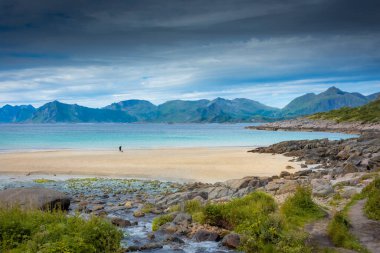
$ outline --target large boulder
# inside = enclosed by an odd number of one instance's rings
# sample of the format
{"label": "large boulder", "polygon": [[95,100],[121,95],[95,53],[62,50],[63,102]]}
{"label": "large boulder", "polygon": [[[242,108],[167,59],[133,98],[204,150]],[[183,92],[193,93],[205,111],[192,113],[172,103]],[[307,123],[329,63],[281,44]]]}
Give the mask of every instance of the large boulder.
{"label": "large boulder", "polygon": [[9,208],[18,207],[24,210],[29,209],[54,210],[55,209],[68,210],[70,203],[70,197],[64,193],[54,190],[42,188],[13,188],[0,191],[0,207],[5,208]]}
{"label": "large boulder", "polygon": [[234,233],[230,233],[224,237],[222,241],[222,245],[227,247],[230,248],[235,249],[239,247],[240,243],[240,236],[238,234]]}

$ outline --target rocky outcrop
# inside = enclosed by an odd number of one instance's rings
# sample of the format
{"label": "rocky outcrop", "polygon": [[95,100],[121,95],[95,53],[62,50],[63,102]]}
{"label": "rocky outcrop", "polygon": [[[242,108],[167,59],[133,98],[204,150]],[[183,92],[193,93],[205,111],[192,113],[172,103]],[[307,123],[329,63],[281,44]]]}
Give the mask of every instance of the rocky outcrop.
{"label": "rocky outcrop", "polygon": [[337,174],[344,174],[356,172],[363,172],[375,170],[380,167],[380,133],[366,133],[361,136],[362,137],[336,141],[329,141],[328,139],[316,140],[286,141],[271,145],[267,147],[261,147],[248,152],[263,153],[270,153],[283,154],[290,157],[297,157],[297,161],[304,161],[307,165],[318,164],[323,168],[327,168]]}
{"label": "rocky outcrop", "polygon": [[251,129],[264,130],[276,131],[280,130],[287,131],[306,131],[339,132],[353,133],[374,132],[380,132],[380,123],[368,123],[364,124],[359,122],[346,122],[338,123],[334,121],[328,120],[314,120],[306,118],[301,118],[297,119],[283,121],[280,121],[269,123],[259,126],[251,126],[247,128]]}
{"label": "rocky outcrop", "polygon": [[248,194],[258,188],[265,186],[268,182],[270,178],[248,177],[240,179],[229,180],[225,182],[212,184],[194,183],[187,184],[178,192],[169,194],[156,198],[156,205],[160,207],[167,207],[181,203],[188,200],[197,200],[203,203],[209,201],[219,202],[222,201],[227,201],[234,197],[241,197]]}
{"label": "rocky outcrop", "polygon": [[68,210],[70,203],[70,198],[64,193],[54,190],[42,188],[13,188],[0,191],[0,207],[5,208],[11,208],[18,207],[22,209],[30,209],[53,210],[57,209],[64,210]]}

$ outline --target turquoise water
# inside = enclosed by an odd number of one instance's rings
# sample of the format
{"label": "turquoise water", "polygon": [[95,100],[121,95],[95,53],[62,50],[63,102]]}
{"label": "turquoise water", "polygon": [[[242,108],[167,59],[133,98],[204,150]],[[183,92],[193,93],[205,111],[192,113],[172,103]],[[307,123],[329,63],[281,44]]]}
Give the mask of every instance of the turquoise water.
{"label": "turquoise water", "polygon": [[244,127],[254,124],[0,124],[0,150],[38,150],[61,149],[99,149],[104,150],[113,149],[117,149],[120,144],[124,149],[131,148],[187,147],[247,146],[251,147],[268,145],[282,141],[291,140],[328,138],[334,140],[353,137],[355,135],[350,135],[338,133],[312,132],[284,132],[248,130]]}

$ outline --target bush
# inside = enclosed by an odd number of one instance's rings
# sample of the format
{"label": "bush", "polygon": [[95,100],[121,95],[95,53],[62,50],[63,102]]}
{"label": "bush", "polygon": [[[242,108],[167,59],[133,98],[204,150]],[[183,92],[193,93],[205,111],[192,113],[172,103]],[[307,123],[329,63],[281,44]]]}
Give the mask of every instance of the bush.
{"label": "bush", "polygon": [[281,212],[284,214],[285,218],[289,224],[297,226],[303,226],[305,223],[324,217],[325,213],[318,205],[314,203],[311,197],[311,189],[302,187],[298,187],[295,194],[287,198],[281,208]]}
{"label": "bush", "polygon": [[273,198],[265,193],[261,192],[254,192],[242,198],[238,198],[223,204],[210,204],[206,205],[203,212],[205,222],[209,224],[214,225],[233,230],[241,235],[241,245],[240,250],[250,253],[253,252],[283,252],[306,253],[311,250],[305,244],[306,234],[293,230],[287,230],[286,221],[278,211],[277,206]]}
{"label": "bush", "polygon": [[65,214],[61,212],[23,211],[15,208],[10,210],[0,210],[0,251],[23,252],[39,252],[43,253],[58,252],[120,252],[120,242],[123,235],[118,229],[108,222],[98,217],[91,217],[88,221],[77,216],[69,217]]}
{"label": "bush", "polygon": [[164,215],[160,216],[154,218],[152,222],[152,231],[156,231],[163,225],[169,222],[173,221],[173,216],[169,214],[168,215]]}
{"label": "bush", "polygon": [[367,201],[364,208],[365,213],[369,219],[380,220],[380,178],[376,178],[375,180],[366,187],[363,190],[362,194],[366,197],[367,197]]}

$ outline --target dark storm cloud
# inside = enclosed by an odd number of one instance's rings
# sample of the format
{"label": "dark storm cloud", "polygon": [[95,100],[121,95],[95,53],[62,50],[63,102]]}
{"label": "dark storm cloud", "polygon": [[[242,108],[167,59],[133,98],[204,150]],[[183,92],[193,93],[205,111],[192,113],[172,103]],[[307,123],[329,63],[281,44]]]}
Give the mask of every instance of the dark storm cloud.
{"label": "dark storm cloud", "polygon": [[[275,93],[269,87],[285,87],[299,90],[280,97],[280,105],[312,85],[317,92],[332,84],[348,89],[360,86],[365,93],[378,89],[380,54],[378,47],[380,40],[380,2],[373,0],[263,0],[259,1],[227,0],[192,1],[168,0],[103,1],[97,0],[0,0],[0,92],[0,101],[15,102],[26,101],[42,101],[58,98],[69,100],[80,99],[106,102],[116,98],[129,98],[133,96],[161,101],[166,96],[192,98],[223,95],[228,96],[254,95],[260,100]],[[266,94],[259,86],[266,87]],[[101,95],[110,97],[98,99]]]}

